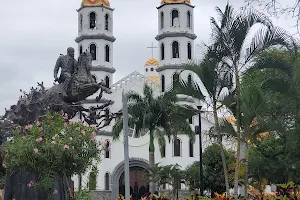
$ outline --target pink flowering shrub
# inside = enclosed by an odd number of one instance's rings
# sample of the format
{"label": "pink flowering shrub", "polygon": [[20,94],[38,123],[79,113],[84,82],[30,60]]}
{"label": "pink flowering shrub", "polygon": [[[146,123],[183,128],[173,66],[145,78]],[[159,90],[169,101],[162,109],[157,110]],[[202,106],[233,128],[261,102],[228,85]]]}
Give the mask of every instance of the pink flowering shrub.
{"label": "pink flowering shrub", "polygon": [[52,194],[54,194],[57,189],[53,187],[56,176],[66,177],[70,177],[76,174],[81,174],[94,164],[94,161],[100,161],[100,157],[106,147],[95,140],[96,132],[95,128],[93,128],[74,121],[69,121],[64,114],[55,113],[54,115],[48,114],[42,121],[38,121],[34,124],[16,129],[14,133],[13,140],[4,143],[3,152],[5,155],[4,166],[11,170],[23,170],[31,172],[34,172],[39,175],[38,180],[32,180],[28,185],[28,187],[34,187]]}

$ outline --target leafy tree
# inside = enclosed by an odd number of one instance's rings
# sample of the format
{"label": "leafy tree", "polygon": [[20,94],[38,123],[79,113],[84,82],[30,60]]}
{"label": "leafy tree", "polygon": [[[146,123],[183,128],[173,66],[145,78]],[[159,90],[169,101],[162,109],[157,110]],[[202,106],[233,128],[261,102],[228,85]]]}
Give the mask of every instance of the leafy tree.
{"label": "leafy tree", "polygon": [[[179,134],[187,134],[194,142],[195,134],[192,130],[188,121],[189,118],[195,115],[196,111],[193,107],[186,105],[179,105],[177,97],[173,92],[167,92],[164,94],[155,98],[152,89],[145,83],[142,96],[132,90],[128,94],[128,102],[129,124],[131,127],[135,127],[136,134],[141,134],[146,131],[149,133],[150,140],[149,145],[149,164],[151,169],[155,165],[154,151],[155,153],[154,139],[157,138],[161,153],[165,147],[165,137],[167,136],[170,142],[171,136],[175,137]],[[113,127],[112,131],[114,139],[118,139],[123,128],[123,121],[121,117]],[[155,184],[150,181],[150,192],[155,193]]]}
{"label": "leafy tree", "polygon": [[[226,189],[224,178],[224,175],[221,155],[220,152],[221,150],[219,144],[213,144],[205,149],[203,156],[204,175],[205,179],[204,184],[206,189],[211,191],[212,195],[216,192],[219,193],[223,193]],[[190,191],[192,191],[199,188],[199,162],[196,162],[188,166],[185,170],[185,177],[184,179],[187,186],[189,187]],[[234,171],[235,156],[233,152],[225,150],[226,166],[229,172]],[[233,173],[229,173],[229,182],[230,186],[233,186]],[[240,177],[244,176],[241,172]]]}
{"label": "leafy tree", "polygon": [[14,171],[18,171],[22,170],[34,173],[38,175],[38,179],[32,180],[28,183],[28,188],[32,187],[48,193],[49,196],[55,195],[59,189],[54,187],[54,182],[57,177],[63,177],[63,181],[67,183],[69,195],[70,199],[73,197],[71,192],[70,179],[73,175],[83,173],[90,167],[91,167],[94,161],[99,161],[104,147],[100,143],[95,140],[96,133],[94,128],[88,127],[79,123],[66,120],[65,118],[58,113],[54,113],[53,115],[49,114],[40,122],[38,121],[32,125],[28,125],[24,128],[18,127],[13,134],[13,140],[5,142],[3,146],[5,157],[4,164],[8,170]]}
{"label": "leafy tree", "polygon": [[167,184],[172,186],[172,192],[174,197],[176,193],[176,192],[179,188],[179,183],[180,185],[184,177],[184,173],[183,172],[180,168],[181,168],[178,164],[174,165],[159,166],[159,164],[157,164],[153,166],[155,167],[150,168],[148,173],[149,173],[150,180],[153,181],[157,182],[160,184]]}
{"label": "leafy tree", "polygon": [[[272,46],[278,45],[287,47],[289,49],[294,49],[295,46],[293,38],[287,34],[284,30],[274,26],[271,21],[265,15],[254,10],[249,10],[247,9],[238,13],[234,11],[233,7],[227,4],[224,11],[219,8],[216,9],[219,17],[219,21],[211,17],[211,22],[213,31],[212,38],[213,42],[217,47],[219,55],[222,59],[229,67],[234,76],[235,82],[235,89],[236,93],[235,98],[236,106],[236,123],[237,153],[235,173],[234,195],[237,199],[238,189],[238,179],[240,160],[241,127],[240,111],[241,109],[241,86],[240,84],[241,74],[245,69],[253,60],[258,54]],[[256,31],[249,44],[245,42],[247,37],[248,39],[253,26],[258,24],[262,26]]]}

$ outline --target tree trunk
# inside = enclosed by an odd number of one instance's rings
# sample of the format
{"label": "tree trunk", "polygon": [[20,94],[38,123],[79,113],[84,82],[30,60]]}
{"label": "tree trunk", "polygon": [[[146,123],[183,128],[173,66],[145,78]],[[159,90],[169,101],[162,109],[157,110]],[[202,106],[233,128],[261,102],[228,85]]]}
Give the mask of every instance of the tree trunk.
{"label": "tree trunk", "polygon": [[230,190],[229,186],[228,173],[226,161],[224,150],[222,142],[222,136],[220,130],[220,126],[217,114],[216,101],[217,100],[213,99],[213,107],[214,117],[215,125],[218,136],[218,144],[219,142],[221,156],[223,168],[225,181],[226,191],[226,197],[229,197],[230,195]]}
{"label": "tree trunk", "polygon": [[[154,132],[150,131],[150,135],[149,150],[149,167],[152,168],[154,167],[155,162],[155,158],[154,154],[155,150],[154,143],[154,138],[153,133]],[[155,192],[156,186],[155,182],[151,181],[150,180],[149,187],[149,192],[151,192],[153,194]]]}
{"label": "tree trunk", "polygon": [[245,193],[245,198],[246,198],[248,194],[248,189],[247,191],[248,187],[248,165],[249,155],[248,150],[248,146],[246,143],[245,148],[246,146],[245,151],[245,165],[244,163],[245,167],[244,181]]}
{"label": "tree trunk", "polygon": [[241,141],[240,128],[240,88],[239,71],[237,61],[235,61],[234,64],[235,71],[235,75],[236,81],[235,79],[236,85],[236,124],[237,132],[236,130],[237,136],[237,147],[236,162],[234,178],[234,196],[237,200],[238,194],[238,189],[239,177],[240,159],[240,139]]}

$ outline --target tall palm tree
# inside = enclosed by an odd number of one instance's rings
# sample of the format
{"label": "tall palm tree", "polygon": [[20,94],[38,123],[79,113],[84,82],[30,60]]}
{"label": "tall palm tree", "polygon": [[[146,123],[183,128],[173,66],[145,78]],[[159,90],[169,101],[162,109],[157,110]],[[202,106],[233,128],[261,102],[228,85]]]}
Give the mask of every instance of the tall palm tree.
{"label": "tall palm tree", "polygon": [[[218,6],[216,9],[219,19],[217,20],[211,16],[211,23],[213,32],[212,35],[212,41],[217,47],[219,53],[219,57],[221,57],[223,62],[230,66],[230,69],[234,76],[235,80],[235,85],[236,95],[235,99],[236,103],[236,113],[240,113],[241,103],[240,95],[241,91],[240,81],[242,73],[251,63],[258,54],[272,46],[284,46],[291,50],[296,48],[292,37],[282,29],[274,26],[269,18],[262,13],[249,9],[238,12],[234,11],[233,7],[227,4],[223,12]],[[238,191],[238,179],[240,160],[241,125],[240,115],[236,115],[237,119],[236,125],[237,133],[237,157],[235,169],[234,186],[234,195],[237,199]],[[260,25],[257,30],[252,32],[254,25]]]}
{"label": "tall palm tree", "polygon": [[[198,64],[196,63],[189,64],[185,66],[185,70],[181,72],[191,71],[198,77],[199,77],[204,87],[204,92],[208,94],[209,104],[211,103],[213,107],[213,111],[215,126],[214,130],[217,134],[217,140],[221,150],[221,155],[224,173],[226,192],[227,195],[230,195],[229,190],[228,172],[224,150],[222,142],[222,135],[220,131],[220,127],[218,115],[218,110],[219,106],[218,104],[224,97],[224,90],[231,91],[233,86],[232,75],[227,68],[226,64],[222,63],[220,59],[218,59],[216,51],[213,46],[208,47],[208,52],[205,56],[202,62]],[[192,80],[187,80],[191,82],[181,82],[181,87],[175,91],[178,93],[183,94],[191,96],[195,98],[199,98],[204,99],[198,94],[202,94],[200,90],[200,86],[196,82]]]}
{"label": "tall palm tree", "polygon": [[[266,102],[264,101],[263,94],[259,87],[254,85],[246,85],[242,87],[241,96],[241,102],[240,113],[241,137],[240,135],[241,142],[245,144],[245,151],[244,165],[245,169],[244,178],[244,187],[247,188],[248,186],[248,150],[249,144],[254,143],[258,137],[262,134],[272,130],[274,128],[267,112],[265,114],[266,106]],[[227,135],[233,137],[237,137],[236,120],[235,122],[223,120],[220,127],[221,131]],[[237,117],[236,108],[236,104],[235,100],[230,96],[228,96],[224,99],[223,104],[228,107],[235,120]]]}
{"label": "tall palm tree", "polygon": [[[130,116],[129,119],[129,126],[135,127],[136,134],[141,134],[146,131],[148,132],[150,138],[149,147],[149,167],[152,168],[155,164],[154,152],[155,152],[154,140],[156,137],[161,151],[164,147],[166,142],[165,137],[166,135],[170,142],[171,137],[177,137],[178,134],[187,134],[194,142],[195,135],[190,126],[188,119],[196,114],[196,110],[192,107],[187,105],[179,105],[177,97],[174,93],[168,92],[156,98],[154,97],[153,90],[145,83],[143,90],[143,96],[135,92],[131,91],[128,94],[128,112]],[[123,128],[123,121],[120,117],[112,128],[113,139],[118,139]],[[155,184],[150,180],[150,192],[155,192]]]}

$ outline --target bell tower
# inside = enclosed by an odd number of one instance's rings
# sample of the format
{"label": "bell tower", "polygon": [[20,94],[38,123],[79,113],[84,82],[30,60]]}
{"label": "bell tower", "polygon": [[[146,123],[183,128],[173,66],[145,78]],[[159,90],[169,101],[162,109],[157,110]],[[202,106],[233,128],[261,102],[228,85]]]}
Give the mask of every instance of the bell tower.
{"label": "bell tower", "polygon": [[[172,88],[173,84],[179,80],[178,70],[183,69],[185,63],[194,59],[194,41],[197,37],[194,33],[194,16],[193,14],[194,8],[191,4],[190,0],[162,0],[161,5],[157,7],[158,11],[158,34],[155,38],[159,43],[159,67],[155,70],[159,73],[161,84],[161,93]],[[180,76],[185,80],[191,77],[188,73],[184,73]]]}
{"label": "bell tower", "polygon": [[116,39],[113,35],[113,10],[110,6],[109,0],[82,0],[81,7],[77,10],[78,14],[78,36],[75,40],[78,44],[78,51],[80,55],[83,51],[87,51],[91,53],[93,58],[91,72],[97,76],[98,82],[105,80],[107,88],[111,86],[113,81],[113,73],[116,71],[113,67],[113,44]]}

